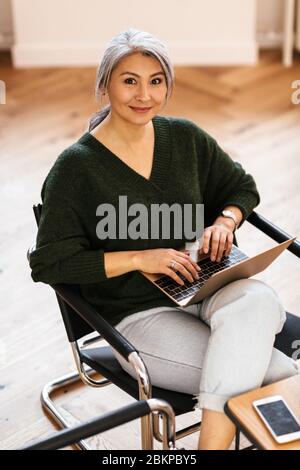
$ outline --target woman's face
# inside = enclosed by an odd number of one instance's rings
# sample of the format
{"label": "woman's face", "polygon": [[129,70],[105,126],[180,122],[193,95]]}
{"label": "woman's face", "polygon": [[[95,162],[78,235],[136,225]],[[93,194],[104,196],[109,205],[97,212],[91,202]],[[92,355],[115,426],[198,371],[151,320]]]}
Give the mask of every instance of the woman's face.
{"label": "woman's face", "polygon": [[[112,114],[115,113],[127,121],[137,124],[146,124],[161,110],[165,103],[167,91],[166,81],[163,70],[158,60],[149,56],[144,56],[140,53],[135,53],[124,58],[112,72],[108,87],[108,93],[110,101]],[[149,108],[144,112],[140,112],[132,108]]]}

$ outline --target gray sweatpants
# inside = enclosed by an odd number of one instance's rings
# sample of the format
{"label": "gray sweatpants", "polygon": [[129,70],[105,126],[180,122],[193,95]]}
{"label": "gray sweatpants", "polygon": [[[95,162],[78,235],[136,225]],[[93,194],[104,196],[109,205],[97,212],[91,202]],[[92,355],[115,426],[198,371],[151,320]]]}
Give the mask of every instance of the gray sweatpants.
{"label": "gray sweatpants", "polygon": [[[123,319],[116,327],[138,350],[147,367],[152,385],[171,390],[192,394],[198,399],[196,407],[219,411],[223,411],[225,402],[231,397],[261,386],[299,373],[298,366],[295,361],[273,347],[276,333],[281,331],[286,318],[286,313],[275,291],[264,282],[253,279],[243,279],[232,282],[201,302],[185,308],[177,307],[160,307],[138,312]],[[115,355],[124,370],[135,378],[135,373],[131,365],[114,350]]]}

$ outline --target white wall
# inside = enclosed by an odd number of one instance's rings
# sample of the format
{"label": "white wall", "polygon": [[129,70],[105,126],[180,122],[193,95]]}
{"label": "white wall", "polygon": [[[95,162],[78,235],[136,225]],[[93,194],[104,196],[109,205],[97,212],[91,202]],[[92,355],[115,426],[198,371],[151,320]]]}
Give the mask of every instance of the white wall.
{"label": "white wall", "polygon": [[297,1],[296,10],[296,20],[297,28],[295,44],[298,51],[300,51],[300,0]]}
{"label": "white wall", "polygon": [[13,28],[12,24],[11,5],[11,0],[0,0],[0,50],[8,49],[12,46],[13,42]]}
{"label": "white wall", "polygon": [[259,33],[266,32],[272,32],[281,33],[282,31],[283,21],[282,23],[284,4],[285,0],[258,0],[257,11],[258,15],[257,22],[257,30]]}
{"label": "white wall", "polygon": [[257,59],[256,30],[256,0],[125,0],[40,0],[12,0],[15,34],[15,44],[13,48],[13,60],[16,67],[70,65],[97,65],[108,42],[114,35],[130,26],[150,32],[167,42],[174,64],[196,65],[201,64],[215,65],[232,64],[254,64]]}
{"label": "white wall", "polygon": [[257,37],[259,45],[263,47],[277,47],[282,44],[283,36],[283,24],[284,4],[285,0],[257,0]]}
{"label": "white wall", "polygon": [[[284,10],[284,5],[287,0],[257,0],[257,41],[260,48],[277,48],[282,46],[283,40]],[[295,0],[295,46],[298,51],[300,51],[300,0]]]}

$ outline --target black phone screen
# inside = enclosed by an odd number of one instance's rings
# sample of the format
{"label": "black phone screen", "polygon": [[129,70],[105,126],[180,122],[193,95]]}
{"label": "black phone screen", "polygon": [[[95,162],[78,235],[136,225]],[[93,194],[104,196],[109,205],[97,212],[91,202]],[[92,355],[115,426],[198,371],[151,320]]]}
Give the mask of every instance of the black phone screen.
{"label": "black phone screen", "polygon": [[278,436],[295,432],[300,431],[300,426],[290,412],[282,400],[278,400],[273,402],[259,405],[257,407],[265,418],[268,423],[274,432]]}

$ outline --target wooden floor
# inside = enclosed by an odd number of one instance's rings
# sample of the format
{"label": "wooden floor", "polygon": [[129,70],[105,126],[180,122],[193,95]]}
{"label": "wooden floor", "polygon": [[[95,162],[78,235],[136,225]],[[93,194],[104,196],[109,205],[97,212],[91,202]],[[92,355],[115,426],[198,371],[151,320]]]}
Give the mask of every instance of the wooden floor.
{"label": "wooden floor", "polygon": [[[0,58],[0,78],[7,83],[7,105],[0,105],[1,202],[0,206],[1,222],[0,300],[1,306],[0,375],[0,449],[11,449],[51,432],[55,427],[43,414],[39,400],[40,391],[46,382],[74,369],[73,362],[53,291],[46,285],[32,282],[26,258],[27,248],[35,241],[36,229],[31,206],[39,201],[42,182],[60,152],[79,138],[85,130],[88,119],[97,108],[93,95],[95,68],[42,68],[15,70],[11,67],[9,55],[1,53]],[[262,199],[258,211],[293,235],[300,235],[300,131],[300,106],[291,103],[292,81],[300,78],[300,54],[296,56],[293,68],[282,68],[278,51],[269,51],[261,54],[259,65],[254,67],[176,67],[176,91],[163,114],[189,118],[213,135],[234,160],[239,161],[256,180]],[[66,391],[57,398],[64,409],[79,419],[88,418],[129,403],[133,400],[112,385],[101,390],[87,389],[83,386],[73,391]],[[277,291],[287,310],[300,314],[300,264],[291,253],[286,252],[265,272],[257,277],[269,283]],[[93,445],[102,449],[139,449],[139,425],[137,421],[111,431],[92,441]],[[275,244],[246,223],[237,234],[240,247],[250,254]],[[181,444],[188,450],[196,447],[198,436],[194,435],[184,439]],[[194,412],[191,417],[180,418],[179,422],[188,424],[199,417]]]}

